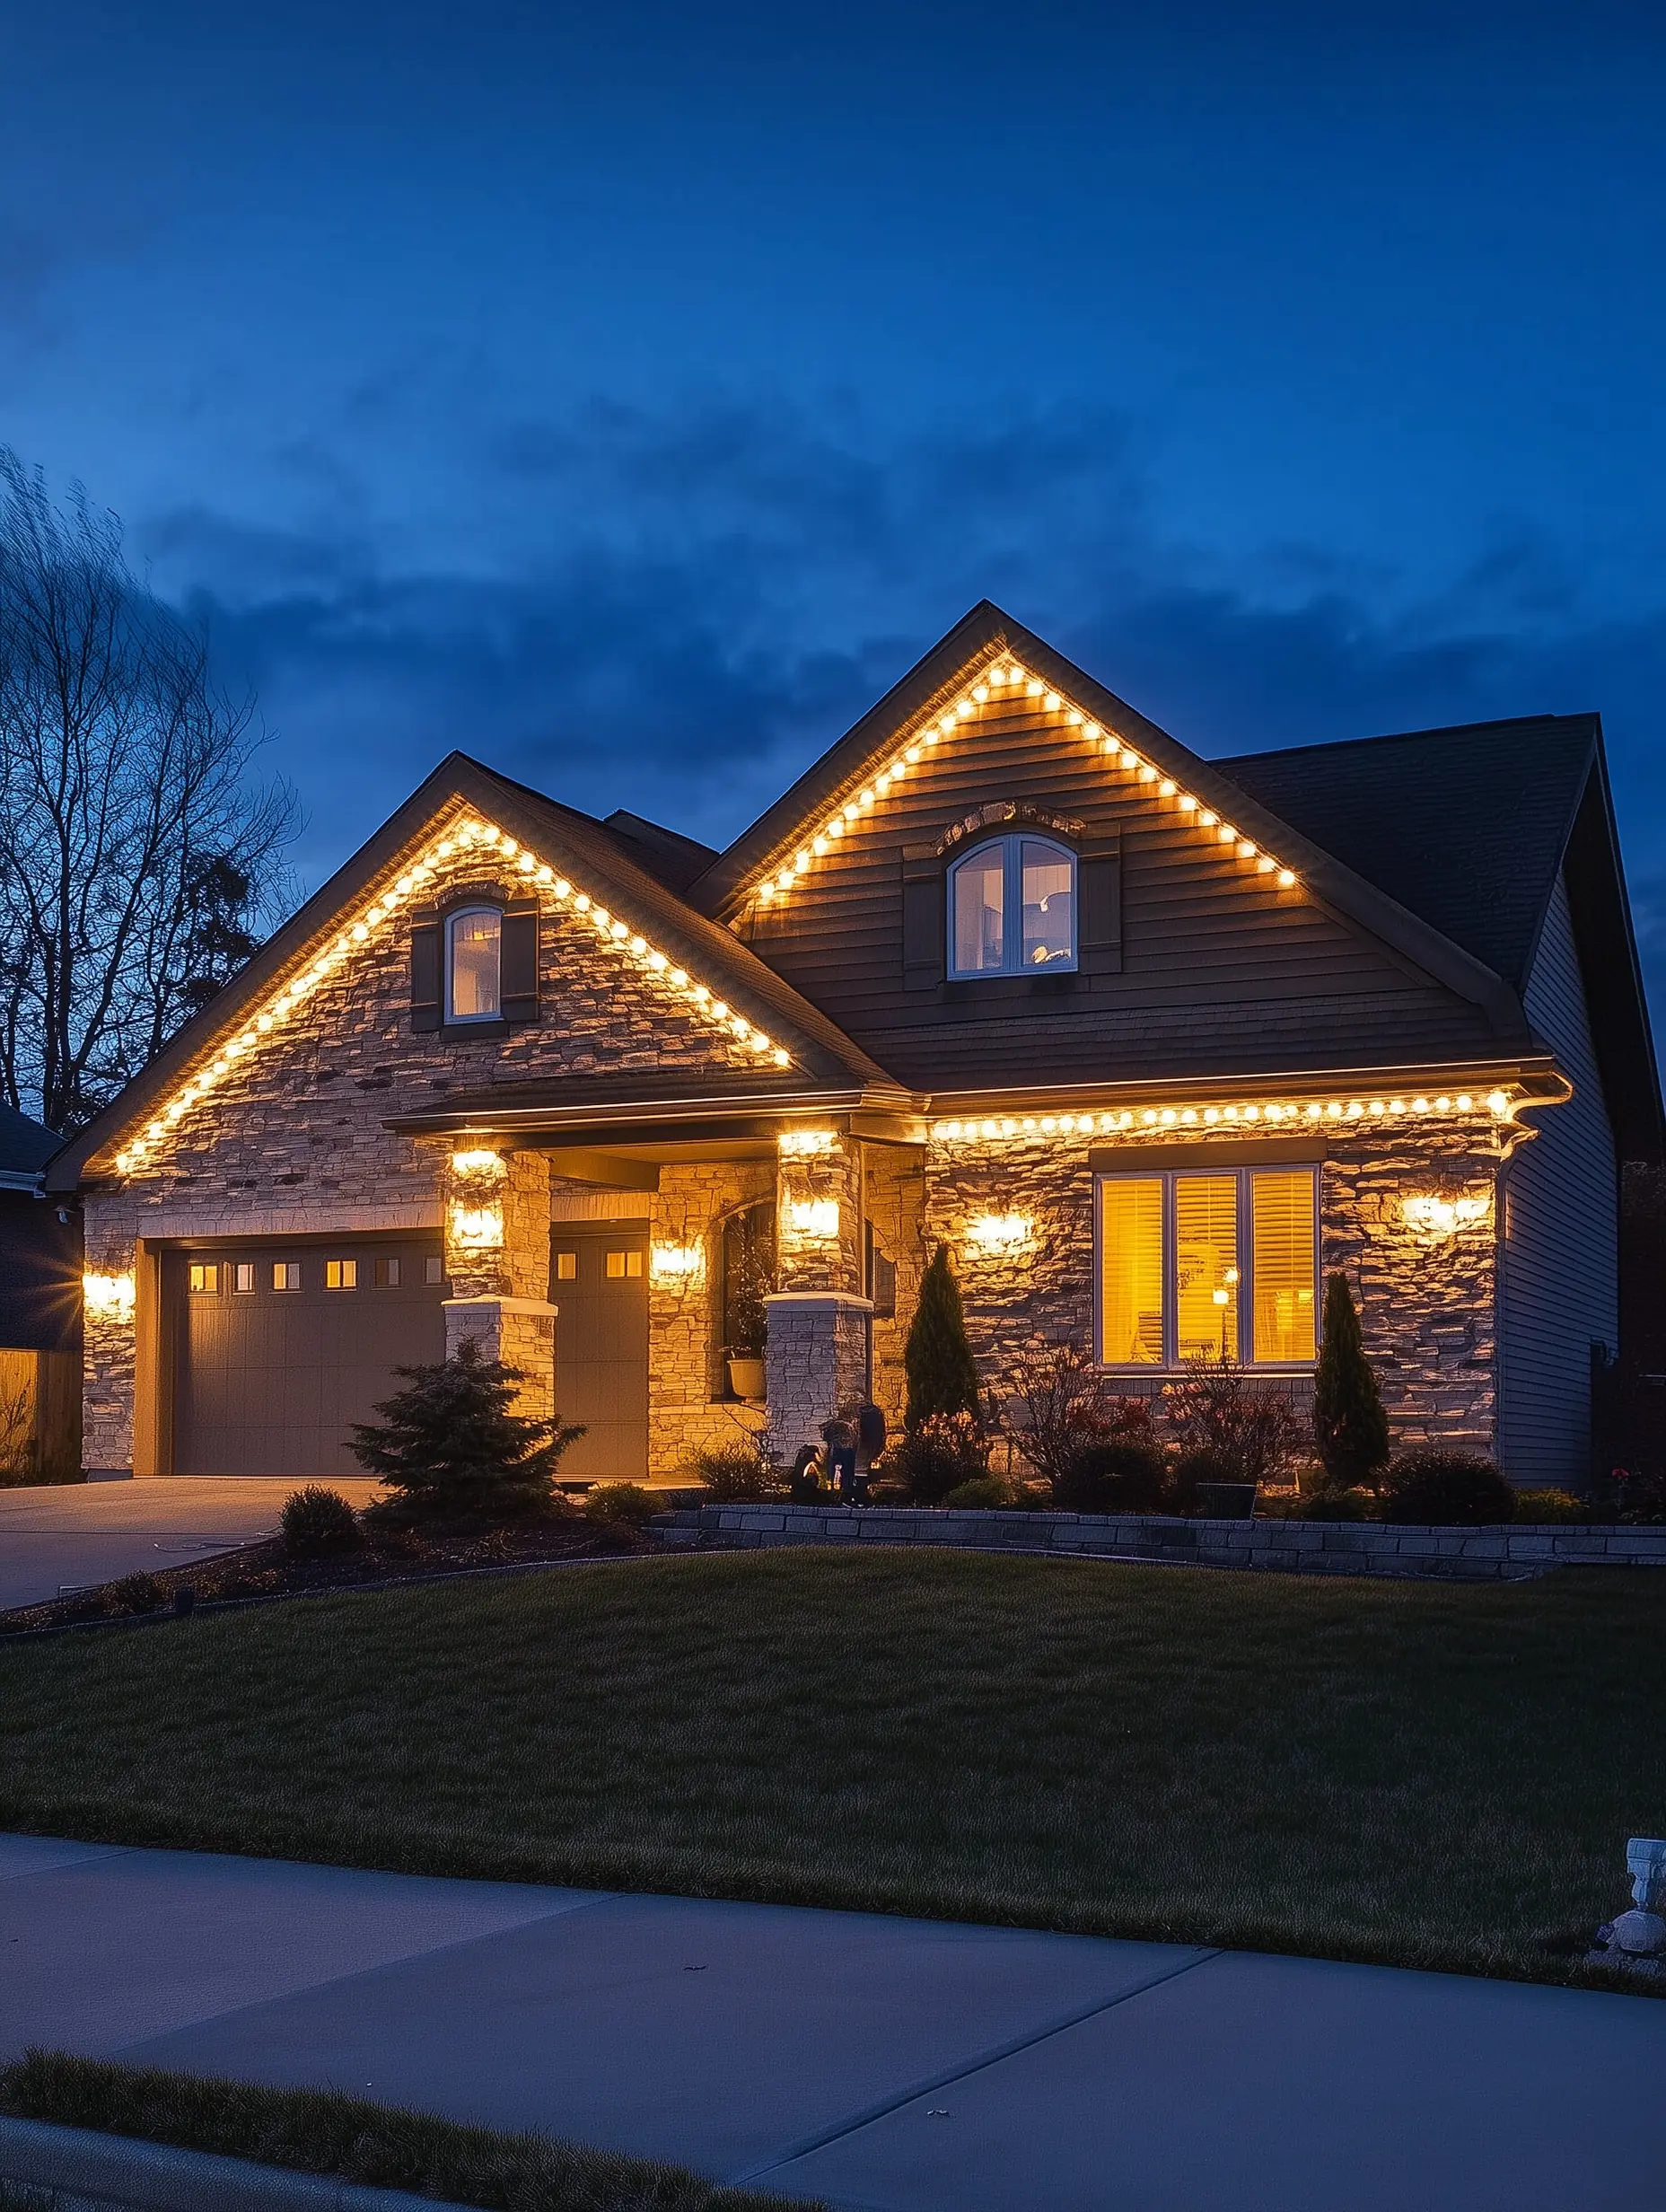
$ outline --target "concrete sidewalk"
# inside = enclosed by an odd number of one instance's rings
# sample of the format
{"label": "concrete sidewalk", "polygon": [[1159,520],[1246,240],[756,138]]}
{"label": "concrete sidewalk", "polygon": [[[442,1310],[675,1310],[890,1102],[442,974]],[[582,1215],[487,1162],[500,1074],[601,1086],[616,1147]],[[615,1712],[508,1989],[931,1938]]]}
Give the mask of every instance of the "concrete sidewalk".
{"label": "concrete sidewalk", "polygon": [[320,2085],[499,2127],[539,2129],[854,2208],[919,2212],[1653,2212],[1666,2190],[1666,2003],[1256,1955],[790,1909],[399,1876],[202,1855],[139,1851],[0,1837],[0,2053],[39,2044],[283,2085]]}
{"label": "concrete sidewalk", "polygon": [[[49,1601],[64,1587],[92,1584],[139,1571],[158,1572],[275,1533],[284,1500],[299,1484],[260,1478],[170,1478],[138,1481],[122,1480],[0,1490],[0,1611]],[[331,1483],[359,1507],[381,1494],[380,1484],[367,1479]]]}

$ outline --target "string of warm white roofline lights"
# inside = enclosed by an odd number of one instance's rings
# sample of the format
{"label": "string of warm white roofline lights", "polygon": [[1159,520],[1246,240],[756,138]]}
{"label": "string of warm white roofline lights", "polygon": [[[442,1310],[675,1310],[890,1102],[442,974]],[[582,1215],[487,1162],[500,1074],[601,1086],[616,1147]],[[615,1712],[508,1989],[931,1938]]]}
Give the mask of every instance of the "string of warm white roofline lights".
{"label": "string of warm white roofline lights", "polygon": [[1085,741],[1102,750],[1107,764],[1131,777],[1160,800],[1172,803],[1179,814],[1260,875],[1274,878],[1281,890],[1295,889],[1298,876],[1143,756],[1116,733],[1109,731],[1017,663],[1004,656],[995,659],[951,706],[937,710],[910,734],[886,768],[830,815],[815,836],[795,852],[790,863],[755,883],[750,896],[767,905],[789,893],[815,861],[829,855],[861,818],[926,759],[934,747],[960,730],[995,693],[1040,699],[1047,713],[1062,715],[1065,726],[1080,730]]}
{"label": "string of warm white roofline lights", "polygon": [[939,1141],[953,1142],[1081,1136],[1184,1127],[1241,1128],[1244,1126],[1356,1123],[1361,1121],[1470,1116],[1483,1110],[1499,1122],[1513,1119],[1516,1101],[1511,1093],[1496,1088],[1480,1101],[1470,1093],[1383,1097],[1152,1107],[1092,1112],[954,1119],[934,1121],[931,1135]]}
{"label": "string of warm white roofline lights", "polygon": [[609,947],[713,1025],[777,1067],[791,1066],[791,1055],[704,983],[697,981],[646,937],[495,824],[469,818],[449,830],[373,900],[314,957],[267,1000],[211,1060],[181,1085],[134,1140],[116,1154],[117,1170],[125,1174],[146,1164],[191,1107],[214,1089],[243,1058],[285,1030],[305,1000],[348,958],[414,898],[433,884],[443,862],[478,849],[513,865],[516,873],[587,921]]}

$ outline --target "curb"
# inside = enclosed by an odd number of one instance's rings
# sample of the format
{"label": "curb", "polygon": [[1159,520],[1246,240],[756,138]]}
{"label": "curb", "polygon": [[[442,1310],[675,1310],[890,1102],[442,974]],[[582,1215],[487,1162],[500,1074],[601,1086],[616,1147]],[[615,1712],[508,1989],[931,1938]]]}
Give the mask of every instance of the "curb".
{"label": "curb", "polygon": [[468,2212],[442,2200],[255,2164],[249,2161],[26,2120],[0,2117],[0,2181],[66,2194],[71,2201],[59,2211],[134,2212]]}

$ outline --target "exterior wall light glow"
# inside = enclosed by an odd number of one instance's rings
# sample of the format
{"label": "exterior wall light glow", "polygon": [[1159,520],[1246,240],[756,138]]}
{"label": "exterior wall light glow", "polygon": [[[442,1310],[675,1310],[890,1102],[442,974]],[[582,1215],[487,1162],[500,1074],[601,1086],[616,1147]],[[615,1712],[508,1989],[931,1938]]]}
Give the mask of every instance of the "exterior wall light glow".
{"label": "exterior wall light glow", "polygon": [[981,1251],[991,1253],[1011,1252],[1030,1241],[1031,1223],[1028,1216],[1016,1212],[1001,1215],[985,1214],[975,1218],[969,1225],[969,1241]]}
{"label": "exterior wall light glow", "polygon": [[1050,689],[1022,667],[996,656],[974,671],[961,697],[904,734],[898,753],[874,779],[844,802],[816,834],[803,822],[794,829],[795,851],[776,853],[767,873],[753,884],[750,896],[762,906],[779,902],[813,873],[813,864],[837,848],[835,841],[910,774],[940,740],[958,734],[992,705],[997,708],[1019,699],[1038,702],[1042,712],[1078,733],[1101,755],[1104,768],[1132,776],[1154,802],[1174,806],[1190,827],[1217,830],[1221,848],[1236,847],[1236,857],[1259,877],[1284,891],[1298,888],[1297,873],[1266,854],[1169,777],[1056,690]]}
{"label": "exterior wall light glow", "polygon": [[1472,1196],[1451,1198],[1432,1193],[1405,1195],[1401,1202],[1402,1217],[1416,1233],[1430,1241],[1446,1241],[1461,1230],[1488,1217],[1491,1212],[1491,1201],[1485,1196]]}
{"label": "exterior wall light glow", "polygon": [[128,1321],[133,1319],[136,1303],[136,1281],[132,1273],[108,1274],[90,1271],[83,1274],[83,1283],[84,1309],[91,1317],[104,1321]]}
{"label": "exterior wall light glow", "polygon": [[447,830],[381,890],[246,1020],[239,1032],[216,1043],[215,1058],[195,1072],[114,1156],[118,1172],[127,1176],[149,1167],[168,1134],[252,1049],[276,1038],[308,996],[351,956],[357,957],[413,898],[431,899],[440,870],[456,859],[466,867],[478,848],[513,863],[519,874],[548,891],[553,904],[584,917],[613,955],[632,964],[658,990],[694,1009],[700,1020],[725,1030],[761,1062],[783,1069],[792,1065],[791,1054],[696,982],[644,934],[618,919],[495,825],[465,817]]}
{"label": "exterior wall light glow", "polygon": [[781,1133],[777,1140],[779,1152],[784,1155],[811,1156],[832,1154],[837,1140],[832,1131],[796,1130]]}
{"label": "exterior wall light glow", "polygon": [[485,1251],[500,1249],[504,1242],[504,1218],[501,1207],[494,1206],[471,1208],[454,1205],[451,1215],[452,1242],[460,1251]]}
{"label": "exterior wall light glow", "polygon": [[839,1208],[836,1199],[791,1201],[788,1209],[790,1225],[796,1234],[811,1238],[835,1238],[839,1233]]}
{"label": "exterior wall light glow", "polygon": [[700,1246],[655,1243],[651,1249],[650,1269],[653,1279],[667,1282],[691,1282],[702,1277],[705,1270],[703,1251]]}
{"label": "exterior wall light glow", "polygon": [[456,1152],[452,1154],[451,1163],[453,1172],[466,1178],[487,1177],[495,1180],[506,1173],[506,1165],[500,1154],[494,1150],[480,1149]]}

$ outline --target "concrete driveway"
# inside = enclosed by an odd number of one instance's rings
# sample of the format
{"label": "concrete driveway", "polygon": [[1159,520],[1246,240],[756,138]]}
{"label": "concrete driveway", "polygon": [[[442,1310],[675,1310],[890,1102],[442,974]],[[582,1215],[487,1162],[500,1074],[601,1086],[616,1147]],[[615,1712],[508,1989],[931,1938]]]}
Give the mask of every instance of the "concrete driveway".
{"label": "concrete driveway", "polygon": [[1666,2165],[1666,2002],[1258,1955],[783,1908],[425,1878],[0,1837],[0,2057],[29,2042],[276,2085],[320,2085],[497,2128],[541,2129],[867,2212],[1657,2212]]}
{"label": "concrete driveway", "polygon": [[[284,1498],[300,1485],[287,1480],[172,1478],[0,1490],[0,1611],[56,1598],[63,1589],[103,1582],[134,1572],[160,1570],[244,1543],[275,1531]],[[360,1506],[380,1494],[373,1480],[351,1480],[330,1484]]]}

